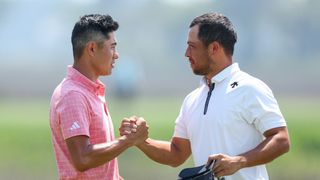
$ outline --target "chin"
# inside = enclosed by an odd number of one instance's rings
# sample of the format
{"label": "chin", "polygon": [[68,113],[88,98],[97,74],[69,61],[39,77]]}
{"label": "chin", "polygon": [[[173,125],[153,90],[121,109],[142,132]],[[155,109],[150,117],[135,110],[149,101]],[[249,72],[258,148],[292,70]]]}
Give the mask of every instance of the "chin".
{"label": "chin", "polygon": [[193,73],[197,75],[199,75],[200,72],[198,70],[194,69],[192,69]]}
{"label": "chin", "polygon": [[202,75],[200,76],[205,75],[202,71],[197,70],[193,70],[193,73],[196,75]]}
{"label": "chin", "polygon": [[105,76],[111,75],[111,72],[104,72],[100,75]]}

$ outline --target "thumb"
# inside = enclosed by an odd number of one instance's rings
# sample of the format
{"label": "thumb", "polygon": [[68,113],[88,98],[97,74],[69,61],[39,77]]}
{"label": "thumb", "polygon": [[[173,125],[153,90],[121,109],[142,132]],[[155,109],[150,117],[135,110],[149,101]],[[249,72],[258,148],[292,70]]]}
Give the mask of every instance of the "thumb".
{"label": "thumb", "polygon": [[216,161],[215,156],[209,156],[207,161],[206,166],[208,169],[210,166],[214,166],[214,165]]}

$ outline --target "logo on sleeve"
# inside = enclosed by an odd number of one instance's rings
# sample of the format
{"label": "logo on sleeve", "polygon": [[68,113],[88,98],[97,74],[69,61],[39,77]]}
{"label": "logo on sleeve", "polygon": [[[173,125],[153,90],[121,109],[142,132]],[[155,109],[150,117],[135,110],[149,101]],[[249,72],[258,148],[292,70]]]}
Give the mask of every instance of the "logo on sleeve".
{"label": "logo on sleeve", "polygon": [[238,86],[238,82],[233,82],[230,86],[233,88],[237,86]]}
{"label": "logo on sleeve", "polygon": [[77,122],[76,120],[75,123],[74,121],[71,127],[70,126],[70,131],[73,131],[80,128],[80,126]]}

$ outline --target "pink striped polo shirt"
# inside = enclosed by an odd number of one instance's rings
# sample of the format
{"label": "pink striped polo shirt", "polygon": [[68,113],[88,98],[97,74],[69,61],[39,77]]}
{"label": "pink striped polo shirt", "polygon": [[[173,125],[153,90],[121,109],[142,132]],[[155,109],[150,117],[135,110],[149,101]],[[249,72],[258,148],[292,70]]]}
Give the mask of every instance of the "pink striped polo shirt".
{"label": "pink striped polo shirt", "polygon": [[74,136],[83,135],[88,136],[91,144],[95,144],[113,141],[115,139],[112,120],[106,106],[104,94],[105,88],[101,81],[93,82],[79,72],[71,66],[68,67],[67,77],[58,85],[53,94],[50,107],[50,125],[52,133],[52,141],[56,158],[59,175],[59,179],[75,179],[79,180],[90,179],[101,179],[116,180],[120,179],[117,160],[116,158],[98,167],[90,169],[84,172],[79,172],[73,167],[71,158],[65,141],[66,139]]}

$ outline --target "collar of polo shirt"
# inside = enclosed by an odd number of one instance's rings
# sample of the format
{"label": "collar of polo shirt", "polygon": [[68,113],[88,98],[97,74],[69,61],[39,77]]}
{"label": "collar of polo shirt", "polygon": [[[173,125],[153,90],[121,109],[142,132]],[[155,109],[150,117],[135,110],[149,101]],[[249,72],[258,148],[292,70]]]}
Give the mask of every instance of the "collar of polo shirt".
{"label": "collar of polo shirt", "polygon": [[88,89],[91,92],[97,96],[104,96],[105,88],[105,86],[98,78],[96,82],[94,82],[92,81],[82,74],[77,70],[70,65],[68,67],[68,76],[72,79],[82,84],[84,88]]}
{"label": "collar of polo shirt", "polygon": [[[224,69],[216,75],[211,79],[211,83],[219,83],[223,81],[225,79],[230,76],[234,73],[240,70],[238,63],[232,63],[232,64]],[[200,82],[200,86],[204,84],[208,84],[207,81],[208,80],[204,77],[202,78],[201,78]]]}

